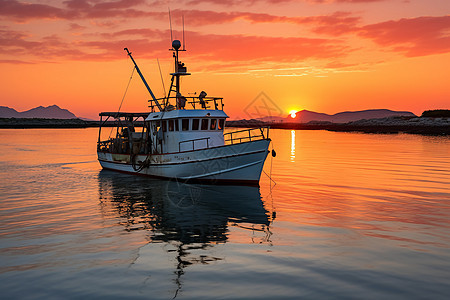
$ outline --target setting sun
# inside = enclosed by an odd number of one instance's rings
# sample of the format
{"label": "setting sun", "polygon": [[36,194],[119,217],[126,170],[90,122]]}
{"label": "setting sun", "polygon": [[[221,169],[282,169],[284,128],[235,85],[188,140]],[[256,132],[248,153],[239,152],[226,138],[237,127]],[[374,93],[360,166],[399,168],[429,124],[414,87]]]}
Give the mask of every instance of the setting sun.
{"label": "setting sun", "polygon": [[295,118],[296,116],[297,111],[295,110],[291,110],[289,113],[291,117],[291,118]]}

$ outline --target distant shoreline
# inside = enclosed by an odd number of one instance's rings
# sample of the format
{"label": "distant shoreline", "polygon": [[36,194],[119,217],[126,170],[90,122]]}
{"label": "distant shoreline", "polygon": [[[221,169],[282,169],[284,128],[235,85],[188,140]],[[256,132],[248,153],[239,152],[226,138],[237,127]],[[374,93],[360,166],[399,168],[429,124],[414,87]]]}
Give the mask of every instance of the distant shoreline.
{"label": "distant shoreline", "polygon": [[0,118],[0,129],[18,129],[41,128],[80,128],[99,127],[99,121],[90,121],[79,119],[57,119],[35,118]]}
{"label": "distant shoreline", "polygon": [[[405,133],[431,135],[450,135],[450,123],[448,119],[442,122],[438,121],[408,123],[402,122],[383,122],[373,122],[380,119],[364,120],[347,123],[316,122],[300,123],[264,122],[257,120],[247,120],[229,121],[226,123],[227,127],[250,128],[265,126],[269,126],[274,129],[297,130],[325,130],[339,132],[353,132],[393,134],[398,133]],[[0,129],[64,128],[91,128],[100,126],[100,121],[92,121],[77,119],[55,119],[33,118],[0,118]],[[104,124],[105,127],[116,126],[112,121],[111,124]]]}
{"label": "distant shoreline", "polygon": [[[430,135],[450,135],[450,120],[445,120],[442,122],[439,120],[427,120],[430,118],[425,118],[428,122],[408,122],[401,119],[394,120],[396,118],[383,118],[385,119],[362,120],[353,122],[345,123],[317,122],[301,123],[269,122],[263,122],[255,120],[251,120],[227,121],[227,127],[233,127],[252,128],[264,126],[269,126],[274,129],[297,130],[324,130],[338,132],[351,132],[374,133],[389,134],[404,133]],[[417,120],[421,121],[421,118],[414,118]],[[387,120],[392,122],[382,122]]]}

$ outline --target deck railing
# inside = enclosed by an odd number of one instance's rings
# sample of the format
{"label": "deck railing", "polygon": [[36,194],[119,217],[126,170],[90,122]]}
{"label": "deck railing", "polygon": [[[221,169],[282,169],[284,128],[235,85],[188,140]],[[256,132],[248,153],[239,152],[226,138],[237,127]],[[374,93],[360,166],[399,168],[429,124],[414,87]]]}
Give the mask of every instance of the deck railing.
{"label": "deck railing", "polygon": [[[184,108],[189,109],[191,108],[196,109],[204,109],[223,110],[223,98],[211,97],[204,97],[202,100],[198,97],[185,97],[186,101]],[[158,108],[155,101],[158,101],[162,107],[166,110],[182,109],[181,107],[177,107],[176,103],[178,98],[176,97],[161,98],[154,100],[152,99],[148,100],[151,112],[155,112]],[[166,104],[170,102],[174,103],[176,105],[170,104]]]}
{"label": "deck railing", "polygon": [[242,130],[230,132],[224,134],[224,138],[225,144],[234,144],[252,141],[266,139],[270,138],[269,137],[269,127],[262,127],[260,128],[253,128]]}

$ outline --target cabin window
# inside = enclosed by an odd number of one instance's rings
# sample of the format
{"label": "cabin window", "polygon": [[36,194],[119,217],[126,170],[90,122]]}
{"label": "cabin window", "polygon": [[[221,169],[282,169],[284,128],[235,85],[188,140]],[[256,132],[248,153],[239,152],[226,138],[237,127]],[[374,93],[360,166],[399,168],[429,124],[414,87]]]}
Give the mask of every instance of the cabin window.
{"label": "cabin window", "polygon": [[182,119],[182,130],[185,131],[189,130],[189,119]]}
{"label": "cabin window", "polygon": [[192,122],[192,130],[199,130],[199,119],[193,119]]}
{"label": "cabin window", "polygon": [[225,119],[219,119],[218,126],[218,130],[223,130],[224,128]]}
{"label": "cabin window", "polygon": [[210,130],[216,130],[217,123],[217,119],[211,119],[210,126]]}
{"label": "cabin window", "polygon": [[163,132],[166,132],[167,130],[167,121],[162,121],[162,128]]}
{"label": "cabin window", "polygon": [[168,127],[169,131],[174,131],[174,120],[168,120]]}
{"label": "cabin window", "polygon": [[174,120],[174,125],[175,125],[174,129],[175,131],[179,131],[179,120]]}
{"label": "cabin window", "polygon": [[202,119],[201,122],[201,130],[208,130],[208,121],[210,120],[206,119]]}

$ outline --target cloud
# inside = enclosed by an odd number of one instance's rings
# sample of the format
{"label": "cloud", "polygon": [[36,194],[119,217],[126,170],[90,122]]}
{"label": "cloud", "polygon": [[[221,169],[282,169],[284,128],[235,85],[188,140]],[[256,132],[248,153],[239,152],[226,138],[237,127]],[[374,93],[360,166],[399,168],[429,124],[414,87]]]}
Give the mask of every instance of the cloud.
{"label": "cloud", "polygon": [[66,11],[62,9],[55,7],[43,4],[39,4],[25,3],[13,0],[0,0],[0,15],[21,21],[24,21],[32,19],[47,19],[68,18],[73,16]]}
{"label": "cloud", "polygon": [[[175,16],[183,14],[189,23],[190,28],[214,24],[221,24],[242,21],[250,23],[283,23],[309,27],[312,32],[322,34],[321,38],[289,37],[273,37],[254,34],[244,35],[209,34],[192,31],[186,33],[190,55],[214,64],[227,62],[264,64],[277,61],[284,63],[304,61],[310,59],[337,59],[350,56],[356,50],[350,47],[350,40],[336,38],[346,34],[365,39],[370,39],[387,50],[401,53],[407,56],[419,56],[450,52],[450,16],[434,17],[422,17],[396,20],[367,25],[363,25],[360,17],[348,12],[340,11],[327,15],[288,17],[263,13],[241,12],[224,12],[193,10],[172,10]],[[122,48],[127,47],[137,50],[144,58],[164,57],[170,44],[168,31],[164,30],[136,28],[112,31],[112,25],[124,20],[116,16],[131,17],[150,16],[157,19],[167,20],[167,12],[145,11],[138,8],[148,9],[144,0],[124,0],[104,2],[95,0],[70,0],[64,2],[62,8],[41,4],[32,4],[14,0],[8,1],[0,0],[0,15],[6,15],[16,20],[29,20],[33,18],[66,18],[68,27],[72,32],[67,36],[59,36],[53,35],[42,38],[27,33],[0,27],[0,49],[4,55],[5,60],[24,60],[25,55],[31,60],[47,61],[50,57],[55,60],[81,60],[98,61],[123,58]],[[92,34],[73,19],[89,19],[92,24],[108,26],[107,32]],[[176,36],[181,36],[180,32],[175,32]],[[367,2],[369,1],[351,1],[346,2]],[[172,18],[179,22],[181,18]],[[14,53],[14,58],[7,53]],[[216,45],[212,50],[210,45]]]}
{"label": "cloud", "polygon": [[322,34],[328,34],[333,36],[345,34],[352,33],[356,30],[361,22],[361,18],[359,17],[352,16],[352,14],[348,12],[336,12],[332,14],[324,16],[320,16],[306,17],[304,21],[309,23],[315,26],[313,30],[314,32]]}
{"label": "cloud", "polygon": [[134,8],[147,2],[144,0],[125,0],[106,2],[101,2],[93,0],[73,0],[62,2],[66,5],[64,8],[43,4],[28,3],[15,0],[0,0],[0,15],[20,22],[26,22],[38,19],[56,19],[73,20],[99,18],[110,18],[115,17],[132,18],[158,16],[161,14],[138,9]]}
{"label": "cloud", "polygon": [[360,36],[371,39],[380,46],[389,47],[395,51],[403,53],[407,56],[411,57],[445,53],[450,51],[450,15],[438,17],[420,17],[416,18],[402,19],[395,21],[390,21],[364,26],[359,31]]}
{"label": "cloud", "polygon": [[0,64],[13,64],[17,65],[26,64],[35,64],[32,62],[25,61],[19,60],[0,60]]}
{"label": "cloud", "polygon": [[88,0],[68,0],[70,1],[65,1],[63,2],[68,8],[73,9],[78,9],[76,10],[83,9],[88,9],[92,7]]}
{"label": "cloud", "polygon": [[[29,40],[32,38],[27,34],[22,32],[11,30],[0,30],[0,51],[3,53],[13,53],[18,62],[22,56],[27,57],[27,60],[20,60],[24,63],[37,60],[44,61],[66,59],[80,60],[85,59],[89,54],[84,52],[77,47],[77,43],[72,42],[68,42],[55,35],[47,36],[37,41]],[[8,58],[3,60],[8,61]]]}
{"label": "cloud", "polygon": [[126,56],[123,50],[126,46],[132,53],[138,53],[138,57],[141,59],[145,58],[149,59],[153,59],[162,55],[168,55],[168,41],[151,41],[147,39],[128,39],[126,40],[116,40],[110,41],[106,40],[100,41],[88,41],[80,42],[79,46],[83,47],[86,53],[93,53],[81,58],[82,60],[103,61],[122,59]]}
{"label": "cloud", "polygon": [[306,2],[323,3],[368,3],[379,2],[388,1],[386,0],[306,0]]}
{"label": "cloud", "polygon": [[[332,32],[333,35],[339,32],[347,32],[356,27],[360,22],[362,18],[354,16],[348,12],[336,12],[329,15],[325,15],[301,17],[295,17],[279,16],[261,13],[241,12],[219,12],[211,11],[189,10],[172,10],[173,15],[183,15],[191,27],[194,26],[198,26],[229,23],[243,20],[252,23],[287,23],[299,25],[307,25],[316,26],[315,31],[322,33]],[[177,21],[181,18],[175,17],[174,20]]]}
{"label": "cloud", "polygon": [[86,29],[86,27],[78,24],[76,23],[70,23],[69,26],[69,30],[74,31],[80,31]]}
{"label": "cloud", "polygon": [[118,0],[120,1],[100,2],[93,5],[93,9],[104,10],[120,9],[124,9],[136,6],[141,4],[145,4],[147,2],[144,0]]}
{"label": "cloud", "polygon": [[[124,0],[112,1],[82,0],[69,0],[63,2],[64,6],[60,7],[44,4],[38,4],[15,0],[0,0],[0,15],[21,22],[26,22],[38,19],[62,19],[69,20],[118,17],[128,18],[151,17],[167,18],[167,12],[159,12],[147,11],[144,9],[137,9],[138,6],[148,7],[146,0]],[[191,11],[186,11],[186,14],[195,15],[194,22],[198,19],[204,24],[213,23],[217,23],[221,20],[229,21],[238,18],[243,18],[253,22],[267,22],[271,20],[281,22],[298,22],[297,18],[279,17],[264,14],[234,13],[216,13],[217,19],[212,19],[206,20],[202,14],[196,14],[198,11],[193,10]],[[250,6],[254,3],[259,2],[266,2],[270,5],[291,2],[305,2],[326,3],[331,2],[344,3],[357,3],[383,1],[384,0],[280,0],[254,0],[250,1],[238,0],[192,0],[187,2],[188,5],[192,5],[208,3],[230,6],[237,5],[241,6],[243,5]],[[212,11],[207,14],[212,15]]]}
{"label": "cloud", "polygon": [[[167,50],[170,46],[169,31],[148,29],[130,29],[115,32],[92,35],[84,35],[73,41],[53,35],[38,39],[23,32],[11,30],[0,30],[0,52],[5,53],[14,53],[15,59],[19,60],[27,56],[29,61],[39,60],[44,61],[72,60],[101,61],[119,59],[123,58],[123,48],[127,47],[136,52],[143,58],[165,57],[169,55]],[[188,42],[189,57],[212,62],[236,62],[252,64],[264,64],[271,61],[288,62],[302,61],[309,58],[320,58],[341,57],[347,55],[349,49],[338,40],[332,39],[319,39],[295,37],[288,38],[247,35],[234,35],[204,34],[188,31],[186,35]],[[216,45],[213,49],[209,45]]]}
{"label": "cloud", "polygon": [[[219,61],[228,63],[233,62],[243,63],[248,65],[260,63],[262,64],[271,61],[281,61],[285,62],[302,61],[309,58],[321,58],[345,56],[348,50],[346,47],[339,45],[336,41],[324,39],[290,38],[232,35],[207,35],[191,32],[187,32],[189,44],[188,47],[189,53],[189,59],[198,59],[204,61],[219,62]],[[139,54],[141,58],[151,58],[168,56],[167,50],[170,42],[166,39],[158,39],[152,40],[147,38],[139,39],[134,39],[110,41],[106,40],[100,41],[84,42],[80,44],[84,47],[97,50],[109,58],[120,58],[124,56],[119,52],[124,46]],[[121,36],[124,32],[117,32],[114,36]],[[213,49],[204,45],[217,45]],[[144,36],[152,33],[141,32]],[[133,33],[139,35],[139,30]]]}
{"label": "cloud", "polygon": [[277,4],[297,2],[303,3],[307,2],[312,3],[324,4],[331,3],[369,3],[387,1],[385,0],[188,0],[187,3],[189,5],[212,4],[227,6],[244,6],[242,5],[250,6],[256,3],[261,3],[263,2],[269,4]]}
{"label": "cloud", "polygon": [[33,49],[39,46],[41,43],[32,41],[27,41],[28,34],[22,32],[10,30],[5,30],[1,29],[0,32],[0,48],[1,52],[6,53],[7,51],[14,50],[19,51],[15,54],[19,54],[27,49]]}
{"label": "cloud", "polygon": [[[387,1],[385,0],[332,0],[327,2],[345,3],[365,3],[380,2]],[[318,2],[322,2],[319,0],[315,1]]]}
{"label": "cloud", "polygon": [[255,4],[253,3],[262,2],[266,2],[270,4],[275,4],[293,2],[297,2],[300,0],[188,0],[187,3],[189,5],[210,4],[214,4],[226,6],[232,6],[237,5],[241,6],[244,5],[249,6]]}
{"label": "cloud", "polygon": [[107,39],[120,37],[121,36],[139,36],[151,39],[163,39],[167,40],[169,36],[169,31],[165,31],[152,29],[125,29],[127,30],[123,30],[110,33],[105,33],[101,34],[102,37]]}
{"label": "cloud", "polygon": [[[344,55],[349,48],[341,45],[339,41],[331,39],[316,39],[296,37],[285,38],[279,37],[252,36],[242,35],[204,35],[196,33],[189,33],[189,47],[192,53],[204,59],[219,61],[243,61],[256,62],[279,61],[302,61],[309,58],[317,58],[338,57]],[[204,45],[218,45],[212,49]]]}
{"label": "cloud", "polygon": [[[78,20],[90,20],[92,24],[103,27],[110,27],[118,22],[117,18],[146,18],[150,17],[159,20],[167,20],[167,11],[147,11],[136,8],[145,4],[145,0],[125,0],[105,2],[101,2],[93,0],[71,0],[63,2],[66,7],[62,8],[43,4],[34,4],[12,0],[0,0],[0,15],[21,22],[27,22],[32,20],[47,19],[57,19],[73,21]],[[317,26],[314,31],[318,33],[333,34],[343,34],[359,22],[361,18],[353,16],[347,12],[337,12],[330,15],[299,17],[278,16],[264,13],[241,12],[237,11],[233,12],[224,12],[197,10],[173,10],[172,12],[175,17],[173,19],[175,23],[181,22],[181,18],[175,16],[183,15],[191,27],[235,22],[241,20],[251,23],[287,23],[301,25]]]}

